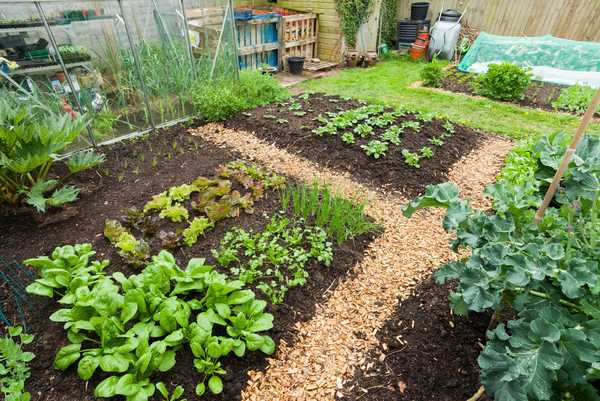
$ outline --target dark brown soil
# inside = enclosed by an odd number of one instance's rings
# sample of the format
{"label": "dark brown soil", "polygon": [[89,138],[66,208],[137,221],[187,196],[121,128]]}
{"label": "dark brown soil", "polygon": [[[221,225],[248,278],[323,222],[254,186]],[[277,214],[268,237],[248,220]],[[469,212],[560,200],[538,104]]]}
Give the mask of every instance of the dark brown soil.
{"label": "dark brown soil", "polygon": [[[340,399],[346,401],[453,401],[466,400],[476,392],[480,385],[477,358],[485,341],[485,334],[489,321],[489,316],[485,314],[471,314],[468,319],[450,314],[448,302],[449,285],[439,286],[429,279],[416,288],[412,296],[400,303],[393,315],[377,335],[381,345],[379,349],[372,351],[364,365],[364,370],[358,370],[353,379],[344,385],[343,395]],[[485,401],[490,399],[484,397],[479,400]]]}
{"label": "dark brown soil", "polygon": [[[27,214],[3,217],[0,223],[0,256],[9,261],[22,261],[27,258],[49,254],[56,246],[86,242],[92,243],[99,259],[108,259],[112,262],[107,271],[122,271],[126,274],[133,274],[135,270],[124,263],[102,234],[105,219],[118,217],[123,209],[134,206],[141,207],[151,196],[171,186],[189,182],[200,175],[211,175],[219,165],[239,158],[237,154],[186,134],[184,127],[179,126],[127,143],[122,143],[101,149],[108,159],[100,169],[75,178],[74,183],[83,189],[81,199],[66,210],[49,213],[45,226],[39,226],[40,218],[35,221]],[[31,331],[36,337],[31,349],[37,356],[31,363],[32,375],[26,386],[36,401],[76,401],[94,400],[93,389],[105,376],[97,376],[87,384],[77,377],[75,365],[63,373],[55,370],[52,365],[57,350],[68,342],[61,324],[51,322],[48,318],[59,306],[55,300],[32,296],[26,308],[26,318]],[[284,305],[268,306],[275,319],[275,326],[269,333],[277,343],[283,338],[288,343],[294,343],[296,322],[307,320],[314,314],[316,304],[325,301],[342,277],[362,258],[364,250],[374,236],[364,236],[334,248],[334,263],[330,268],[314,263],[306,267],[311,275],[306,285],[289,291]],[[217,245],[225,232],[233,227],[261,230],[279,206],[279,194],[267,192],[266,196],[255,204],[255,214],[241,214],[239,218],[222,221],[192,248],[183,247],[173,253],[183,267],[192,256],[211,259],[209,250]],[[265,355],[258,353],[249,353],[243,359],[231,357],[223,361],[228,373],[224,378],[224,392],[219,396],[203,396],[207,400],[237,400],[247,380],[247,370],[259,370],[265,367]],[[195,400],[194,389],[200,376],[194,370],[191,352],[179,351],[175,368],[155,378],[165,382],[170,389],[178,384],[185,386],[187,400]],[[19,321],[7,287],[0,285],[0,299],[14,321]],[[19,278],[26,284],[31,278],[23,271]]]}
{"label": "dark brown soil", "polygon": [[[508,102],[526,107],[535,108],[550,111],[558,111],[551,105],[558,97],[562,89],[568,86],[546,82],[538,81],[532,81],[530,85],[524,94],[524,98],[519,101]],[[442,88],[446,90],[471,95],[477,95],[474,88],[473,84],[476,74],[462,72],[455,69],[451,69],[446,72],[442,81]],[[600,113],[596,113],[596,117],[600,117]],[[567,111],[561,110],[561,112],[570,113]]]}
{"label": "dark brown soil", "polygon": [[[407,196],[412,197],[422,192],[427,185],[446,181],[448,171],[454,163],[478,146],[483,136],[471,129],[463,126],[455,125],[455,132],[440,148],[429,144],[428,139],[436,137],[445,132],[442,126],[444,121],[435,119],[429,122],[422,122],[420,134],[409,130],[401,135],[401,144],[398,146],[391,144],[386,155],[376,159],[366,155],[361,146],[378,137],[384,132],[385,128],[375,128],[374,133],[365,140],[356,136],[356,144],[346,145],[340,140],[340,135],[317,137],[311,130],[322,124],[313,119],[322,114],[355,108],[359,106],[358,102],[324,94],[312,94],[307,100],[297,96],[290,102],[278,105],[268,105],[256,108],[248,113],[240,113],[226,122],[226,126],[252,132],[260,138],[298,154],[323,166],[347,172],[360,182],[390,191],[397,191]],[[433,158],[421,160],[421,168],[415,168],[407,165],[401,154],[401,149],[407,149],[412,152],[418,152],[424,146],[429,146],[436,152]],[[299,102],[306,115],[298,116],[288,108],[292,102]],[[415,114],[409,113],[395,121],[398,126],[404,121],[418,119]]]}

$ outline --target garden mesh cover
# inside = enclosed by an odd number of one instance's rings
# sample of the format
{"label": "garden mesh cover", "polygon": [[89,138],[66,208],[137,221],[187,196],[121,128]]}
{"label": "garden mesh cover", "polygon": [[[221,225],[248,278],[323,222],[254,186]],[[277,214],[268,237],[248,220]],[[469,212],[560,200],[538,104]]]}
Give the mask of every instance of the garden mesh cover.
{"label": "garden mesh cover", "polygon": [[589,85],[595,87],[600,87],[600,43],[568,40],[554,37],[549,35],[534,37],[515,37],[494,35],[481,32],[457,68],[462,71],[479,73],[487,71],[487,66],[492,63],[511,62],[521,66],[530,68],[535,79],[562,84],[571,85],[576,83]]}

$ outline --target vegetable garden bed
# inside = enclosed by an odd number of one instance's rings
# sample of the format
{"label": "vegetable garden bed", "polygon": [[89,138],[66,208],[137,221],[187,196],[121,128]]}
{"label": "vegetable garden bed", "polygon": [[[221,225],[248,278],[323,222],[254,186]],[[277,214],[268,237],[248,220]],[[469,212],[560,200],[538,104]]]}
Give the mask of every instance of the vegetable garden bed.
{"label": "vegetable garden bed", "polygon": [[[96,171],[78,177],[76,182],[82,189],[81,199],[74,205],[49,215],[41,227],[33,223],[27,214],[1,219],[0,255],[9,255],[17,261],[50,254],[56,246],[89,242],[97,253],[91,260],[109,259],[108,274],[122,272],[126,277],[141,272],[130,264],[123,237],[113,245],[104,237],[107,233],[106,219],[117,219],[139,245],[142,238],[147,242],[150,253],[154,255],[169,242],[160,232],[181,234],[186,224],[169,221],[169,217],[160,218],[158,211],[147,211],[142,220],[130,221],[139,217],[130,208],[135,207],[139,210],[161,197],[152,197],[166,191],[170,198],[182,193],[185,184],[204,182],[199,176],[215,181],[206,188],[228,189],[221,194],[209,197],[213,206],[223,205],[224,199],[236,198],[235,210],[228,209],[222,218],[209,215],[215,226],[199,233],[198,241],[189,247],[182,238],[170,251],[183,269],[191,257],[206,257],[206,263],[216,265],[219,272],[226,273],[229,269],[219,259],[226,248],[218,248],[227,233],[236,228],[252,233],[270,232],[268,226],[286,219],[293,220],[294,208],[298,201],[290,192],[287,198],[288,207],[282,208],[282,191],[265,183],[272,175],[253,180],[234,172],[236,164],[226,164],[239,159],[239,154],[188,135],[181,125],[146,138],[101,149],[106,155],[106,162]],[[332,262],[317,261],[323,254],[319,253],[307,258],[305,267],[308,277],[306,284],[290,288],[283,303],[268,303],[266,310],[274,316],[274,327],[266,333],[277,343],[282,340],[292,345],[296,334],[295,323],[307,320],[315,313],[315,304],[325,301],[340,280],[363,256],[363,252],[376,234],[364,234],[339,243],[333,238],[328,246],[311,230],[302,232],[306,241],[314,241],[332,249]],[[86,384],[78,375],[76,362],[63,373],[52,367],[58,349],[68,344],[63,324],[50,321],[49,317],[61,307],[55,300],[31,295],[26,317],[36,341],[30,347],[37,357],[31,362],[32,374],[26,385],[34,400],[94,400],[94,388],[109,375],[98,370]],[[231,355],[221,360],[227,372],[223,377],[223,392],[218,395],[209,395],[208,388],[202,399],[238,400],[246,383],[248,370],[261,370],[265,365],[265,355],[258,350],[254,352],[247,351],[243,359]],[[189,400],[197,398],[193,391],[203,375],[194,368],[194,356],[185,345],[177,354],[175,366],[166,372],[154,375],[152,382],[163,381],[171,391],[175,385],[182,385]],[[247,285],[259,299],[271,300],[271,294],[265,292],[259,283],[268,283],[266,278]],[[189,201],[183,201],[180,205],[188,210],[190,220],[203,218]],[[242,206],[237,195],[258,195],[250,207]],[[142,229],[149,220],[154,226],[149,234]],[[10,318],[19,318],[9,302],[8,306]],[[200,203],[204,191],[190,197]],[[311,216],[305,225],[299,220],[300,227],[310,227]],[[4,299],[8,288],[0,287]],[[158,390],[151,399],[159,400]],[[216,250],[222,251],[220,256],[209,251]],[[31,279],[21,277],[27,284]],[[287,248],[295,249],[289,242]]]}
{"label": "vegetable garden bed", "polygon": [[[552,105],[559,97],[563,89],[568,88],[568,86],[539,81],[531,81],[531,83],[525,91],[522,99],[518,101],[512,101],[511,103],[526,107],[540,109],[554,112],[559,111],[575,115],[582,114],[584,110],[582,110],[578,113],[563,109],[558,109]],[[469,95],[473,96],[477,95],[474,85],[475,80],[478,75],[471,73],[464,73],[453,68],[444,72],[440,87],[445,90]],[[595,116],[600,118],[600,113],[596,113]],[[587,103],[583,102],[584,106]]]}
{"label": "vegetable garden bed", "polygon": [[[245,113],[241,113],[225,122],[226,127],[252,132],[259,137],[325,166],[348,172],[359,182],[383,187],[387,190],[398,191],[407,196],[413,196],[421,192],[429,184],[445,181],[448,170],[456,161],[465,156],[480,144],[482,135],[471,129],[407,110],[395,110],[378,106],[368,106],[353,100],[322,94],[298,95],[285,103],[263,106]],[[410,166],[411,158],[416,161]]]}

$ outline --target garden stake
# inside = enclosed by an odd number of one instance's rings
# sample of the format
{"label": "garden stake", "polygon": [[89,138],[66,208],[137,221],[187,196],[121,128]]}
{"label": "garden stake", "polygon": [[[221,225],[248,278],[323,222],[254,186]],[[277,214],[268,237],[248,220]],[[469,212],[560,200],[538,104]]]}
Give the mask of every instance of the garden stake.
{"label": "garden stake", "polygon": [[554,177],[536,214],[533,222],[537,225],[543,216],[557,189],[561,179],[569,164],[572,157],[576,150],[578,144],[585,134],[585,132],[592,118],[600,103],[600,88],[599,88],[587,110],[583,117],[567,150],[566,150],[560,165],[556,172]]}

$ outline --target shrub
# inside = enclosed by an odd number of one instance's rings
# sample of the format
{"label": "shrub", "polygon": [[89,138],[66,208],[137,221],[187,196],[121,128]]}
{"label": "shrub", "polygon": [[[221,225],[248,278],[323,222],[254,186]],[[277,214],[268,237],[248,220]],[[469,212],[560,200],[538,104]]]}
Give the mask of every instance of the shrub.
{"label": "shrub", "polygon": [[203,81],[195,83],[192,89],[192,100],[201,118],[210,122],[223,121],[237,112],[272,102],[280,101],[289,96],[287,90],[280,86],[276,79],[270,75],[257,72],[243,71],[240,75],[240,81],[219,79],[208,83]]}
{"label": "shrub", "polygon": [[441,85],[443,75],[441,63],[434,59],[423,68],[420,73],[420,77],[423,82],[423,85],[427,87],[440,87]]}
{"label": "shrub", "polygon": [[[596,91],[596,90],[588,86],[574,85],[569,87],[562,89],[558,98],[552,102],[552,106],[557,109],[576,113],[577,114],[583,114],[589,106]],[[596,112],[600,113],[600,106]]]}
{"label": "shrub", "polygon": [[524,92],[530,84],[530,75],[528,71],[516,65],[507,62],[499,64],[490,64],[486,73],[477,78],[475,82],[475,89],[477,93],[493,99],[509,101],[522,99]]}
{"label": "shrub", "polygon": [[[7,203],[14,207],[20,206],[23,202],[34,207],[40,212],[44,212],[48,206],[58,206],[76,200],[79,190],[72,186],[64,186],[64,180],[46,179],[59,154],[64,152],[81,134],[85,128],[85,120],[81,118],[72,119],[68,114],[57,114],[49,110],[42,114],[31,102],[24,104],[16,105],[7,99],[0,99],[0,204]],[[92,151],[77,152],[65,161],[70,175],[96,166],[104,161],[104,157]]]}

